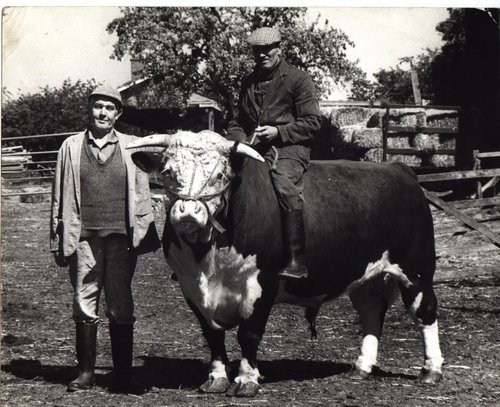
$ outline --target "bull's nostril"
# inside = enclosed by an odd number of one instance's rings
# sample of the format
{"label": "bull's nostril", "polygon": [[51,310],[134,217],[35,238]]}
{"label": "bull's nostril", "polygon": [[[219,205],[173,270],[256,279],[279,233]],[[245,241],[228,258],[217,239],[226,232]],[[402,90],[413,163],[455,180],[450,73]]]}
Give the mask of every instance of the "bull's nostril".
{"label": "bull's nostril", "polygon": [[199,203],[196,203],[195,210],[194,209],[195,214],[198,214],[200,212],[201,208]]}
{"label": "bull's nostril", "polygon": [[185,210],[185,206],[183,202],[180,203],[180,208],[179,208],[181,212],[184,212]]}

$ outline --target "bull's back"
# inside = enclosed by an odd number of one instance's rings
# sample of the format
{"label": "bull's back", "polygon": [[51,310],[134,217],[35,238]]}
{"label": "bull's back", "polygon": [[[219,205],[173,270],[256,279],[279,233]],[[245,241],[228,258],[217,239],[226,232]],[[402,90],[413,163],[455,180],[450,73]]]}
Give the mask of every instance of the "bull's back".
{"label": "bull's back", "polygon": [[306,177],[304,194],[306,198],[305,209],[307,237],[308,267],[319,276],[329,276],[323,270],[330,268],[334,270],[335,280],[344,275],[346,282],[353,277],[360,277],[364,272],[367,262],[377,261],[387,249],[390,253],[391,261],[400,264],[407,269],[415,266],[425,258],[429,265],[424,266],[433,272],[434,252],[434,241],[432,219],[429,207],[414,174],[408,167],[400,165],[345,161],[340,160],[327,162],[312,162]]}
{"label": "bull's back", "polygon": [[[305,175],[304,186],[307,265],[311,276],[311,294],[333,287],[341,291],[355,279],[361,277],[368,263],[380,259],[383,253],[388,249],[392,261],[405,267],[415,269],[424,267],[433,274],[434,250],[432,220],[428,205],[413,173],[407,166],[365,162],[339,161],[313,161]],[[282,267],[286,259],[286,253],[281,236],[282,230],[280,211],[266,165],[251,162],[241,174],[241,190],[234,195],[231,203],[236,205],[239,221],[236,227],[237,246],[248,254],[257,253],[263,268]],[[422,264],[422,257],[428,264]]]}

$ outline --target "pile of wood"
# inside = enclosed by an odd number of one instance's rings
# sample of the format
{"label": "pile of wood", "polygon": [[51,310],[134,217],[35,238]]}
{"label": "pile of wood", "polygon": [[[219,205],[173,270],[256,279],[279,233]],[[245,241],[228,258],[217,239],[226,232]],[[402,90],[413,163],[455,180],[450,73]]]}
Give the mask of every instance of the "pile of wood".
{"label": "pile of wood", "polygon": [[2,178],[14,178],[24,175],[28,170],[28,164],[32,162],[32,156],[21,146],[15,146],[11,147],[1,147],[1,166]]}

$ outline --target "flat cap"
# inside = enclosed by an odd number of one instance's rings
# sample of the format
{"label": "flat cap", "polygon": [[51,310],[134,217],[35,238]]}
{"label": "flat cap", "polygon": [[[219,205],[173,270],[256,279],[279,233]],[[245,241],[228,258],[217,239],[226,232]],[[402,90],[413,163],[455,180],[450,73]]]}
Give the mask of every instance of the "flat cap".
{"label": "flat cap", "polygon": [[247,42],[252,46],[265,46],[281,42],[281,36],[280,31],[276,29],[271,27],[263,27],[256,30],[247,38]]}
{"label": "flat cap", "polygon": [[95,96],[104,96],[114,100],[114,101],[118,103],[119,107],[122,107],[123,105],[122,99],[120,94],[118,90],[109,86],[102,85],[95,88],[89,96],[89,99]]}

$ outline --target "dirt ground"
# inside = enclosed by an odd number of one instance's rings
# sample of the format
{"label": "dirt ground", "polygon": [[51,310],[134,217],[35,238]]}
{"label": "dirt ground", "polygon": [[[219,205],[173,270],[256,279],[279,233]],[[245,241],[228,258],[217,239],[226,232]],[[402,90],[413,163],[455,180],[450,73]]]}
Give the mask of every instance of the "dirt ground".
{"label": "dirt ground", "polygon": [[[109,393],[111,361],[107,324],[104,314],[98,336],[97,387],[85,393],[66,393],[66,385],[75,375],[74,330],[71,316],[71,291],[66,269],[57,268],[48,252],[49,203],[21,203],[12,200],[2,202],[2,285],[1,406],[10,406],[310,406],[487,406],[500,405],[499,279],[500,251],[475,232],[467,230],[435,211],[436,235],[439,256],[436,289],[440,303],[439,318],[442,350],[445,358],[443,381],[434,386],[420,385],[416,379],[422,364],[422,347],[418,333],[399,302],[389,310],[380,346],[379,367],[371,379],[364,381],[351,380],[347,373],[358,354],[360,338],[356,316],[345,296],[325,306],[318,316],[318,339],[312,342],[302,309],[281,304],[273,309],[259,352],[259,369],[264,378],[257,396],[249,399],[199,394],[197,388],[207,377],[209,354],[197,322],[185,303],[178,284],[172,281],[161,251],[141,257],[134,283],[137,322],[135,327],[134,374],[137,379],[152,386],[150,391],[140,396]],[[227,345],[230,358],[235,361],[241,357],[234,330],[227,333]],[[105,304],[101,302],[101,315]]]}

